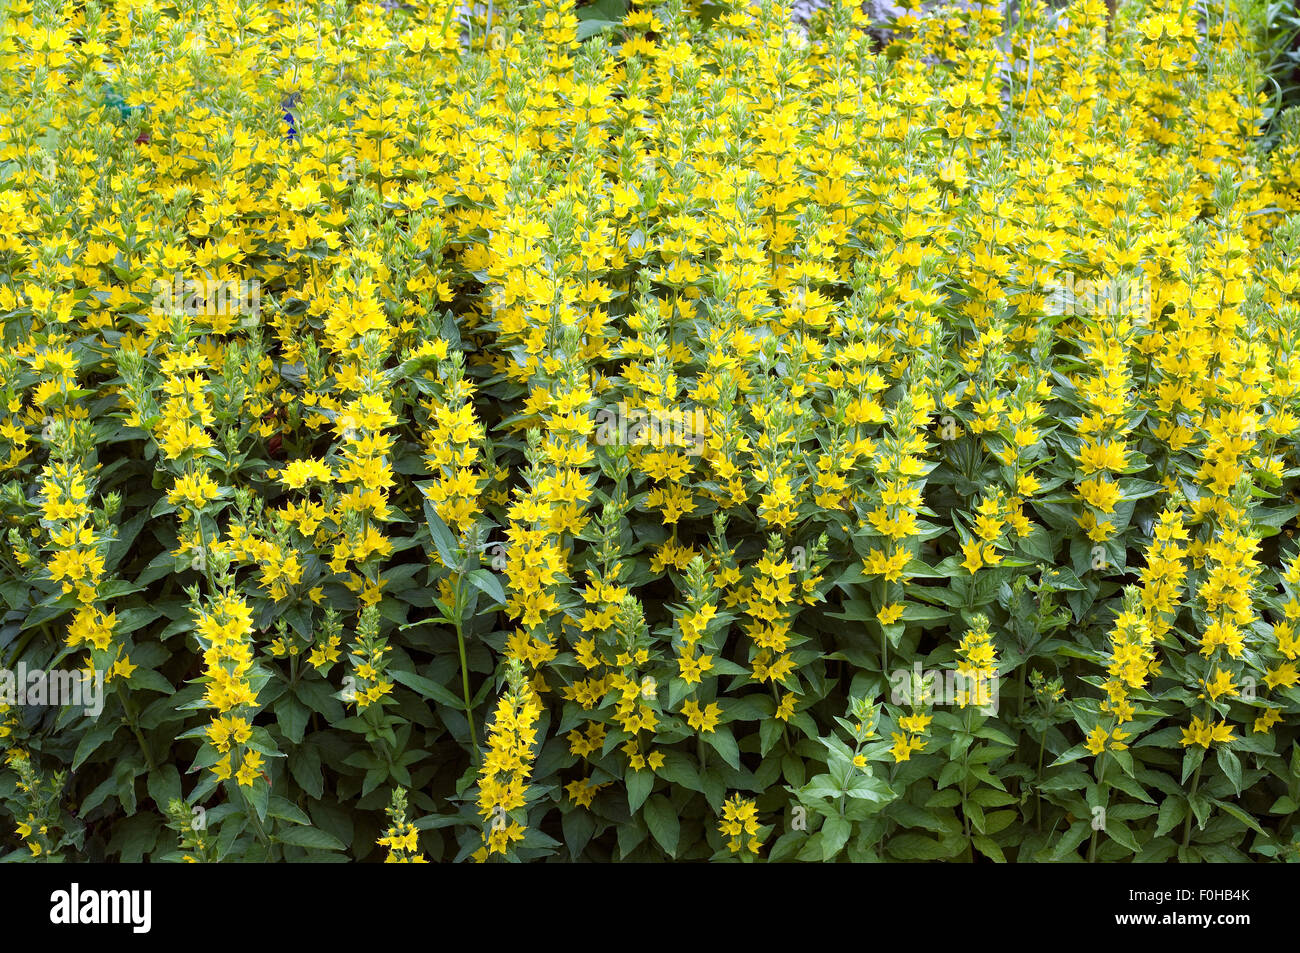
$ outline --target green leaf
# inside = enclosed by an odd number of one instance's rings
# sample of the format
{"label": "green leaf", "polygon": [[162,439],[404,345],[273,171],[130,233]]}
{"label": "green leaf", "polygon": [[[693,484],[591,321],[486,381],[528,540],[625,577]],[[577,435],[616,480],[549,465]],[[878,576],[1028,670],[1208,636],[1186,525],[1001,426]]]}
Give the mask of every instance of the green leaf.
{"label": "green leaf", "polygon": [[139,863],[147,853],[153,850],[163,829],[161,822],[157,816],[149,813],[142,813],[123,820],[114,825],[114,832],[107,849],[110,854],[117,853],[119,862],[131,864]]}
{"label": "green leaf", "polygon": [[578,859],[590,841],[596,826],[595,821],[587,811],[576,807],[564,814],[562,818],[562,829],[571,859]]}
{"label": "green leaf", "polygon": [[827,818],[820,831],[823,863],[832,860],[843,848],[852,832],[852,823],[844,817],[836,815]]}
{"label": "green leaf", "polygon": [[1062,860],[1077,849],[1092,834],[1090,821],[1082,820],[1076,822],[1063,834],[1053,850],[1052,857],[1056,860]]}
{"label": "green leaf", "polygon": [[1049,765],[1051,767],[1061,766],[1077,760],[1090,754],[1090,753],[1084,744],[1080,743],[1069,749]]}
{"label": "green leaf", "polygon": [[507,598],[497,574],[487,569],[478,569],[471,572],[468,577],[471,583],[490,598],[498,605],[505,605]]}
{"label": "green leaf", "polygon": [[667,798],[661,794],[657,794],[646,800],[643,816],[652,836],[670,856],[675,858],[680,834],[680,821],[677,812]]}
{"label": "green leaf", "polygon": [[455,569],[459,564],[459,546],[453,534],[430,503],[427,500],[424,504],[424,511],[433,542],[440,558],[445,566],[450,569]]}
{"label": "green leaf", "polygon": [[924,835],[907,833],[894,836],[884,845],[891,856],[899,860],[936,860],[953,856],[956,851],[948,844]]}
{"label": "green leaf", "polygon": [[71,766],[71,771],[75,772],[100,746],[111,739],[120,726],[120,722],[110,718],[99,720],[82,738],[77,746]]}
{"label": "green leaf", "polygon": [[856,772],[848,779],[843,791],[851,798],[879,803],[885,803],[894,800],[898,795],[883,779],[873,776],[868,777]]}
{"label": "green leaf", "polygon": [[617,22],[622,20],[626,13],[627,6],[624,0],[593,0],[593,2],[577,7],[575,13],[580,22],[593,19],[597,20]]}
{"label": "green leaf", "polygon": [[670,749],[664,752],[665,756],[664,764],[658,769],[658,775],[670,783],[695,791],[703,793],[704,787],[694,763],[680,752]]}
{"label": "green leaf", "polygon": [[972,839],[973,846],[983,854],[998,863],[1005,863],[1006,859],[1001,849],[998,844],[988,837],[983,835],[974,835]]}
{"label": "green leaf", "polygon": [[709,745],[714,748],[727,764],[735,770],[739,770],[740,766],[739,751],[738,746],[730,729],[724,726],[719,726],[716,730],[701,735]]}
{"label": "green leaf", "polygon": [[1225,801],[1216,799],[1214,803],[1216,804],[1231,816],[1240,821],[1248,827],[1258,833],[1267,836],[1264,830],[1253,817],[1235,805]]}
{"label": "green leaf", "polygon": [[345,850],[345,845],[334,836],[314,827],[294,826],[278,829],[274,837],[280,842],[312,849],[323,850]]}
{"label": "green leaf", "polygon": [[950,808],[955,806],[960,803],[961,799],[960,792],[955,789],[949,789],[940,791],[930,798],[926,803],[926,808]]}
{"label": "green leaf", "polygon": [[297,745],[290,751],[288,764],[291,775],[301,788],[312,798],[320,799],[324,790],[324,780],[318,748],[312,744]]}
{"label": "green leaf", "polygon": [[1181,796],[1170,795],[1162,802],[1159,811],[1155,833],[1155,837],[1161,837],[1170,832],[1185,819],[1187,811],[1187,803]]}
{"label": "green leaf", "polygon": [[654,772],[647,768],[639,771],[629,767],[625,779],[628,796],[629,810],[634,814],[638,811],[652,790],[654,781]]}
{"label": "green leaf", "polygon": [[[895,820],[904,828],[919,828],[940,834],[949,832],[955,824],[955,819],[949,815],[950,822],[946,823],[937,816],[928,810],[917,807],[902,800],[898,800],[889,805],[885,815]],[[959,793],[953,790],[953,794]]]}
{"label": "green leaf", "polygon": [[239,786],[240,791],[246,801],[254,808],[260,821],[265,822],[269,803],[269,788],[264,779],[260,778],[255,779],[251,786]]}
{"label": "green leaf", "polygon": [[294,696],[290,694],[285,694],[276,702],[274,707],[280,729],[291,744],[296,745],[302,742],[306,725],[310,716],[310,711]]}
{"label": "green leaf", "polygon": [[1300,811],[1300,806],[1291,798],[1285,795],[1277,799],[1269,809],[1269,813],[1287,815]]}
{"label": "green leaf", "polygon": [[584,20],[579,23],[576,30],[576,37],[579,42],[587,39],[599,32],[616,27],[620,24],[612,21],[592,20]]}
{"label": "green leaf", "polygon": [[286,799],[278,796],[272,796],[268,808],[268,816],[287,821],[293,824],[310,826],[311,820],[306,813]]}
{"label": "green leaf", "polygon": [[1236,849],[1225,843],[1217,843],[1213,844],[1198,844],[1195,848],[1205,861],[1212,863],[1241,863],[1246,862],[1250,859]]}
{"label": "green leaf", "polygon": [[1139,853],[1141,848],[1129,827],[1121,821],[1108,817],[1105,826],[1105,831],[1108,836],[1132,853]]}
{"label": "green leaf", "polygon": [[150,796],[161,813],[166,813],[168,806],[173,799],[180,800],[182,796],[181,780],[177,769],[174,765],[166,764],[149,773],[147,785]]}
{"label": "green leaf", "polygon": [[461,711],[466,710],[462,699],[443,686],[429,679],[411,672],[390,669],[388,673],[396,681],[414,690],[423,697],[437,702],[442,705]]}
{"label": "green leaf", "polygon": [[1046,565],[1051,567],[1055,562],[1055,555],[1053,543],[1049,534],[1040,527],[1035,527],[1030,534],[1018,541],[1021,548],[1026,554]]}
{"label": "green leaf", "polygon": [[345,717],[344,708],[335,695],[338,689],[321,679],[300,680],[293,688],[294,694],[312,709],[322,715],[327,722],[335,725]]}
{"label": "green leaf", "polygon": [[1015,810],[1002,810],[989,813],[985,819],[984,832],[990,835],[997,834],[1019,819],[1019,813]]}
{"label": "green leaf", "polygon": [[1242,790],[1242,770],[1240,760],[1237,755],[1224,745],[1217,749],[1217,759],[1220,766],[1231,783],[1236,794],[1240,797]]}
{"label": "green leaf", "polygon": [[917,623],[937,623],[950,621],[952,612],[934,607],[922,605],[917,603],[907,603],[901,617],[903,621]]}

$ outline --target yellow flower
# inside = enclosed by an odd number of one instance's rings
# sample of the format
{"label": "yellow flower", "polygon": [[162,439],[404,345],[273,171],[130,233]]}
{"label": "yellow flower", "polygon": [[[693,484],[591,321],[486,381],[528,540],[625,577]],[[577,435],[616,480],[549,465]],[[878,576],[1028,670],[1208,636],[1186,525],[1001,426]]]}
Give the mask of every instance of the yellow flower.
{"label": "yellow flower", "polygon": [[333,480],[333,473],[329,465],[320,460],[293,460],[281,472],[281,482],[288,487],[294,489],[300,489],[313,480],[328,484]]}
{"label": "yellow flower", "polygon": [[904,604],[900,603],[894,603],[881,609],[877,616],[877,620],[882,625],[890,625],[897,621],[902,615],[905,608]]}
{"label": "yellow flower", "polygon": [[1236,696],[1238,692],[1231,673],[1216,669],[1213,677],[1205,682],[1206,691],[1212,700],[1217,700],[1220,695]]}
{"label": "yellow flower", "polygon": [[780,721],[787,722],[793,717],[797,700],[797,696],[791,692],[787,692],[783,694],[773,716]]}
{"label": "yellow flower", "polygon": [[925,731],[932,720],[932,716],[924,713],[917,713],[912,715],[904,716],[899,718],[899,726],[905,731],[912,734],[920,734]]}
{"label": "yellow flower", "polygon": [[1273,725],[1277,724],[1282,720],[1280,709],[1271,708],[1267,708],[1264,714],[1257,718],[1255,721],[1253,729],[1254,733],[1262,733],[1267,732],[1271,729]]}
{"label": "yellow flower", "polygon": [[570,782],[564,787],[570,800],[579,805],[589,808],[600,789],[607,785],[594,783],[591,778],[584,778]]}
{"label": "yellow flower", "polygon": [[909,760],[912,753],[923,750],[925,742],[920,737],[910,737],[897,733],[890,733],[893,741],[889,751],[897,763]]}
{"label": "yellow flower", "polygon": [[687,719],[688,723],[693,730],[707,733],[715,730],[721,715],[721,708],[715,703],[711,702],[702,708],[696,700],[692,699],[683,704],[682,713]]}
{"label": "yellow flower", "polygon": [[757,810],[754,800],[743,798],[738,794],[725,801],[723,807],[723,817],[718,826],[720,832],[728,837],[728,848],[735,855],[746,849],[755,854],[760,853],[761,841],[757,836],[760,830],[757,818]]}
{"label": "yellow flower", "polygon": [[261,774],[261,768],[263,761],[263,757],[258,751],[250,751],[245,754],[243,763],[236,775],[238,784],[242,786],[251,787]]}
{"label": "yellow flower", "polygon": [[1180,743],[1184,746],[1195,744],[1207,749],[1215,742],[1226,743],[1233,741],[1232,728],[1226,721],[1217,723],[1211,722],[1204,722],[1198,717],[1194,716],[1190,726],[1183,729],[1183,736]]}

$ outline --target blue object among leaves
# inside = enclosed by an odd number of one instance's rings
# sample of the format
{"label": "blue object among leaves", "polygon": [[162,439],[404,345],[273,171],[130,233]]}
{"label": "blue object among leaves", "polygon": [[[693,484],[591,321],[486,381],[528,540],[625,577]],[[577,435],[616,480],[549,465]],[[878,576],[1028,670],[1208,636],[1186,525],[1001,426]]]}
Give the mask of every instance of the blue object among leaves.
{"label": "blue object among leaves", "polygon": [[129,117],[130,113],[142,110],[144,108],[139,105],[128,105],[122,95],[113,86],[106,86],[104,93],[104,104],[115,109],[119,112],[121,118],[125,119]]}
{"label": "blue object among leaves", "polygon": [[296,119],[293,110],[297,105],[301,95],[297,92],[293,92],[286,96],[282,102],[283,115],[281,119],[288,125],[285,137],[287,141],[295,141],[298,137]]}

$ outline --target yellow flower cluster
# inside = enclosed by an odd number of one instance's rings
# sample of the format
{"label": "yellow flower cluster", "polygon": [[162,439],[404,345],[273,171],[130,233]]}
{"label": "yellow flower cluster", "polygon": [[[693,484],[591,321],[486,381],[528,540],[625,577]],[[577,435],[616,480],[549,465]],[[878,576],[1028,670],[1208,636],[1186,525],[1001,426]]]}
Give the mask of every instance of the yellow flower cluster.
{"label": "yellow flower cluster", "polygon": [[387,813],[391,822],[383,836],[377,840],[377,845],[388,848],[385,863],[428,863],[426,859],[419,849],[419,838],[418,829],[407,818],[406,792],[399,788],[394,790]]}
{"label": "yellow flower cluster", "polygon": [[205,692],[204,701],[216,714],[206,730],[206,737],[220,756],[210,768],[218,781],[234,777],[240,786],[250,787],[261,777],[264,760],[263,754],[248,745],[252,737],[252,720],[257,710],[257,694],[253,687],[254,669],[254,653],[251,610],[242,596],[227,593],[215,598],[197,613],[195,633],[203,652]]}
{"label": "yellow flower cluster", "polygon": [[956,650],[957,657],[956,704],[960,707],[984,707],[992,704],[994,694],[998,689],[998,661],[987,617],[979,614],[974,620],[972,627],[965,633]]}
{"label": "yellow flower cluster", "polygon": [[536,739],[536,723],[541,714],[541,706],[536,694],[525,682],[499,698],[493,719],[488,729],[487,747],[479,768],[478,813],[486,820],[482,838],[483,845],[474,855],[477,860],[486,860],[490,855],[508,853],[512,845],[525,839],[526,828],[511,815],[526,806],[528,781]]}
{"label": "yellow flower cluster", "polygon": [[758,854],[762,846],[762,841],[758,836],[760,832],[760,826],[757,819],[757,808],[753,800],[745,798],[738,794],[727,800],[723,806],[722,817],[718,825],[719,831],[728,838],[727,845],[732,854],[739,854],[746,849],[752,854]]}

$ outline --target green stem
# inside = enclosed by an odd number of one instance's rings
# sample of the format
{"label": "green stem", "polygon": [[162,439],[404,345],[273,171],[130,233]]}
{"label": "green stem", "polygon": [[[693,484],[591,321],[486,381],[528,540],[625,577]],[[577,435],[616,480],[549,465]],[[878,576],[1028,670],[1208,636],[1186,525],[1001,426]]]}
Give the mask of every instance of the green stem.
{"label": "green stem", "polygon": [[32,640],[45,629],[44,625],[29,631],[26,635],[22,636],[18,642],[11,656],[7,662],[5,667],[9,669],[13,669],[25,650]]}
{"label": "green stem", "polygon": [[1191,801],[1196,795],[1204,763],[1203,759],[1195,771],[1192,785],[1188,799],[1188,806],[1181,847],[1185,849],[1189,845],[1192,822],[1195,813],[1193,809]]}
{"label": "green stem", "polygon": [[1035,791],[1035,822],[1037,831],[1041,833],[1041,793],[1040,788],[1042,781],[1042,774],[1046,732],[1044,732],[1040,739],[1040,745],[1038,754]]}
{"label": "green stem", "polygon": [[1026,705],[1026,680],[1027,658],[1019,667],[1019,688],[1018,692],[1019,704],[1019,710],[1018,714],[1023,718]]}
{"label": "green stem", "polygon": [[[1097,838],[1099,832],[1098,828],[1094,824],[1089,846],[1088,857],[1088,863],[1094,862]],[[1104,779],[1108,763],[1103,752],[1101,766],[1098,775],[1098,783],[1105,792]]]}
{"label": "green stem", "polygon": [[456,626],[462,681],[462,689],[472,754],[475,762],[477,763],[478,757],[477,738],[472,711],[465,643],[461,624],[458,620]]}
{"label": "green stem", "polygon": [[458,645],[462,686],[462,692],[467,720],[472,761],[477,765],[479,758],[477,737],[472,710],[466,649],[462,622],[463,607],[461,575],[457,574],[456,592],[454,601],[455,627]]}
{"label": "green stem", "polygon": [[967,786],[969,778],[968,767],[970,750],[974,743],[973,733],[971,727],[972,712],[969,703],[966,709],[966,732],[970,738],[963,753],[963,773],[961,785],[961,802],[965,836],[968,842],[968,848],[973,858],[973,849],[970,844],[971,838],[971,826],[970,817],[967,811]]}
{"label": "green stem", "polygon": [[138,726],[136,713],[129,700],[124,681],[119,679],[117,683],[118,694],[122,702],[127,721],[135,736],[143,753],[151,773],[155,771],[157,766],[144,737]]}
{"label": "green stem", "polygon": [[245,800],[248,805],[248,816],[252,821],[254,825],[256,835],[267,851],[268,860],[274,859],[272,856],[272,845],[258,815],[257,809],[246,795]]}

